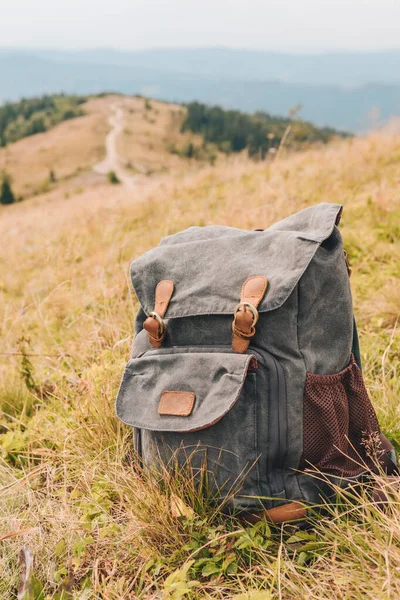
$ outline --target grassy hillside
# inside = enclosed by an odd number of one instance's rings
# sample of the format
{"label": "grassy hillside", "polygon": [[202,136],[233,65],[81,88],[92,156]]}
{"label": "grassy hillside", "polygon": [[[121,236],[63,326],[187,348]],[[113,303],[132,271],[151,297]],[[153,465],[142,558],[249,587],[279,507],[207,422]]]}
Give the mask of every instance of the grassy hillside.
{"label": "grassy hillside", "polygon": [[67,120],[80,116],[84,114],[83,110],[79,107],[86,102],[87,98],[75,96],[56,95],[54,96],[43,96],[38,98],[24,99],[16,103],[7,103],[0,107],[0,146],[5,146],[9,143],[15,142],[21,139],[38,133],[42,133],[61,122]]}
{"label": "grassy hillside", "polygon": [[[109,118],[114,106],[122,107],[124,117],[124,129],[117,142],[121,165],[129,175],[137,177],[184,173],[197,169],[204,163],[219,162],[224,152],[240,151],[247,147],[249,153],[256,158],[265,157],[267,150],[278,147],[290,124],[290,135],[286,137],[285,146],[294,149],[311,142],[325,142],[337,135],[345,135],[330,129],[320,129],[299,121],[274,118],[264,114],[248,115],[193,103],[187,107],[138,97],[101,94],[90,98],[62,96],[46,96],[0,107],[0,136],[9,143],[0,149],[0,172],[5,171],[10,175],[15,196],[20,199],[27,199],[34,195],[63,192],[68,197],[100,182],[91,169],[105,156],[105,137],[110,128]],[[221,135],[215,135],[222,128]]]}
{"label": "grassy hillside", "polygon": [[[400,441],[400,341],[398,319],[400,311],[400,139],[394,131],[359,139],[344,140],[290,156],[281,155],[274,163],[255,163],[240,155],[186,174],[144,178],[133,189],[97,181],[66,200],[62,189],[1,210],[0,299],[0,522],[0,599],[15,598],[19,580],[21,547],[27,547],[33,555],[32,587],[43,589],[45,598],[154,598],[304,599],[394,599],[400,596],[400,496],[395,494],[386,514],[365,502],[332,508],[330,517],[316,519],[314,530],[294,537],[290,526],[274,532],[264,523],[246,528],[237,521],[223,519],[195,494],[189,482],[166,480],[162,486],[141,478],[132,456],[132,434],[114,415],[114,401],[122,370],[129,355],[137,302],[129,286],[128,267],[132,259],[158,243],[160,238],[191,225],[222,224],[245,228],[263,228],[301,208],[324,200],[345,204],[342,231],[353,268],[352,285],[360,331],[366,383],[385,432],[398,445]],[[183,502],[184,517],[176,517]]]}
{"label": "grassy hillside", "polygon": [[[91,97],[78,109],[85,113],[78,118],[69,119],[54,126],[50,130],[27,137],[0,149],[0,173],[4,170],[11,176],[13,189],[17,197],[28,199],[33,196],[47,194],[48,199],[63,195],[67,198],[81,194],[86,190],[102,183],[103,179],[94,174],[92,170],[95,164],[105,157],[105,138],[110,128],[108,120],[111,113],[111,107],[115,104],[123,108],[125,120],[124,130],[117,142],[122,165],[130,175],[134,175],[139,179],[151,175],[170,172],[187,172],[191,162],[170,152],[171,143],[181,148],[190,143],[202,144],[201,138],[189,132],[185,134],[180,132],[184,109],[180,105],[167,104],[155,101],[148,102],[143,98],[103,95],[99,97]],[[191,167],[198,168],[199,164]]]}
{"label": "grassy hillside", "polygon": [[[183,150],[191,144],[201,149],[203,145],[203,137],[190,132],[181,132],[181,125],[185,117],[185,109],[182,105],[165,103],[139,97],[125,98],[126,107],[125,114],[125,128],[124,133],[119,143],[119,149],[122,156],[126,157],[125,165],[131,173],[150,175],[183,172],[187,172],[189,168],[198,168],[201,162],[207,162],[212,154],[207,149],[198,154],[199,164],[193,164]],[[177,153],[174,149],[182,150]]]}
{"label": "grassy hillside", "polygon": [[[100,98],[93,98],[79,108],[86,113],[78,118],[66,120],[53,127],[48,131],[27,137],[0,149],[0,171],[5,170],[10,174],[16,195],[21,196],[25,199],[52,189],[65,189],[69,194],[71,180],[78,179],[78,183],[74,183],[73,190],[82,185],[79,180],[104,155],[104,139],[108,129],[107,119],[109,111],[110,99]],[[52,170],[57,180],[57,186],[50,186],[49,175]]]}

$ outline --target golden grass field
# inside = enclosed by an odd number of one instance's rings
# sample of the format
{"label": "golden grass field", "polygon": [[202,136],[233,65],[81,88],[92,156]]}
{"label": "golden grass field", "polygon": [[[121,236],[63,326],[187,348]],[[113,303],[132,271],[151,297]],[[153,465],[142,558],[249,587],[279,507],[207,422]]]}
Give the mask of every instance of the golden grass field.
{"label": "golden grass field", "polygon": [[166,156],[158,138],[167,134],[170,106],[157,103],[159,134],[151,151],[137,142],[151,138],[144,133],[149,124],[140,122],[141,106],[127,117],[126,127],[133,131],[120,141],[120,151],[129,163],[157,171],[157,177],[141,177],[135,187],[113,186],[95,174],[83,178],[78,168],[88,169],[100,159],[110,98],[92,100],[89,114],[9,147],[15,189],[30,190],[53,168],[68,177],[41,194],[0,210],[0,599],[17,598],[22,548],[28,548],[34,559],[27,598],[82,599],[235,598],[239,600],[365,600],[394,600],[400,597],[400,495],[395,495],[384,513],[365,498],[353,503],[341,501],[307,533],[297,534],[288,526],[272,531],[264,521],[252,528],[218,514],[196,495],[190,482],[166,478],[161,487],[141,477],[132,458],[131,432],[114,417],[114,402],[124,364],[129,358],[136,304],[127,272],[131,260],[158,243],[162,237],[192,225],[222,224],[245,228],[263,228],[305,206],[323,201],[345,204],[341,229],[353,269],[351,281],[359,326],[366,382],[384,432],[400,447],[400,135],[396,128],[290,155],[282,153],[274,163],[255,163],[242,156],[219,160],[215,167]]}

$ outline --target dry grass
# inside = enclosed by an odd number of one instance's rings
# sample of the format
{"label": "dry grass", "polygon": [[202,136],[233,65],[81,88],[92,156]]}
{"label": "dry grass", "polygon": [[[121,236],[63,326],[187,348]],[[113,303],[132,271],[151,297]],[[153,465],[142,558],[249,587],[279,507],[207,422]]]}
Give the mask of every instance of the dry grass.
{"label": "dry grass", "polygon": [[[35,585],[44,587],[46,598],[151,598],[332,599],[397,599],[400,595],[400,499],[396,493],[386,514],[362,498],[353,503],[341,502],[322,518],[316,518],[314,531],[294,539],[289,528],[271,533],[265,523],[246,529],[233,520],[223,520],[195,495],[190,482],[166,479],[162,487],[139,477],[131,451],[131,433],[114,418],[114,398],[132,340],[133,322],[136,305],[127,275],[130,260],[158,243],[161,237],[191,225],[219,223],[246,228],[261,228],[303,207],[320,201],[343,202],[345,207],[342,231],[354,270],[352,278],[356,312],[360,325],[366,380],[385,432],[396,442],[400,442],[399,386],[400,344],[397,321],[400,311],[400,139],[395,132],[386,132],[287,157],[273,164],[254,164],[239,156],[216,168],[208,167],[186,176],[166,177],[129,191],[100,184],[66,200],[60,191],[1,210],[0,303],[0,447],[0,516],[0,598],[16,598],[19,570],[18,553],[26,545],[34,556]],[[184,518],[175,518],[177,495],[193,508]],[[9,355],[20,350],[34,354],[22,369],[20,356]]]}

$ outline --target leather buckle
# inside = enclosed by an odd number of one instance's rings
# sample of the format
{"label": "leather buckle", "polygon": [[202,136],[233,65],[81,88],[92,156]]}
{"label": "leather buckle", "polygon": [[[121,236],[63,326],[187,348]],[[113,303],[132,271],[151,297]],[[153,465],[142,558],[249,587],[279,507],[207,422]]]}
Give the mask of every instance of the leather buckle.
{"label": "leather buckle", "polygon": [[147,314],[147,317],[151,317],[153,318],[157,321],[159,329],[158,332],[160,338],[162,337],[165,331],[165,323],[164,321],[159,314],[154,311],[152,311]]}
{"label": "leather buckle", "polygon": [[234,352],[245,353],[249,346],[251,338],[256,334],[255,325],[258,323],[259,315],[257,308],[264,296],[268,285],[268,279],[264,276],[250,276],[244,283],[241,290],[240,301],[234,310],[234,317],[232,327],[232,348]]}
{"label": "leather buckle", "polygon": [[234,317],[236,317],[236,315],[242,308],[245,312],[247,309],[252,313],[253,317],[252,328],[254,328],[257,323],[259,318],[259,314],[257,309],[251,303],[245,302],[240,302],[236,307],[234,311]]}

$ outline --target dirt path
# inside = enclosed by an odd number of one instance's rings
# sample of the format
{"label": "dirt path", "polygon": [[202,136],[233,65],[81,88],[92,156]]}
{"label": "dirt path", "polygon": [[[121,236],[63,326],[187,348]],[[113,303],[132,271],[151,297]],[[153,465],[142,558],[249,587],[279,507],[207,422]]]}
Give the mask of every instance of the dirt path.
{"label": "dirt path", "polygon": [[115,104],[110,105],[111,113],[108,121],[111,127],[109,133],[107,134],[105,143],[106,147],[106,156],[104,160],[94,165],[93,170],[99,174],[105,175],[111,171],[115,173],[122,184],[129,187],[133,187],[135,184],[135,177],[128,175],[121,165],[121,161],[118,154],[117,145],[118,136],[124,131],[124,114],[123,109]]}

